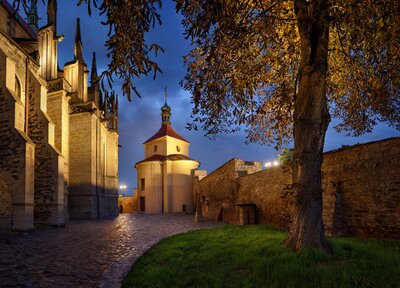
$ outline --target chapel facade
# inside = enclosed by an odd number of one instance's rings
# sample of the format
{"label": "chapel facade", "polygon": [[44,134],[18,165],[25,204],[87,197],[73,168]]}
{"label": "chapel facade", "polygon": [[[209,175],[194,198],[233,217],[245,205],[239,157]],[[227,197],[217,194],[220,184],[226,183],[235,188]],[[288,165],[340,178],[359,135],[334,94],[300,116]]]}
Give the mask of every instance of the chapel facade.
{"label": "chapel facade", "polygon": [[137,187],[138,207],[137,211],[148,213],[172,213],[183,212],[190,213],[194,211],[193,200],[193,176],[194,170],[198,168],[200,163],[194,160],[189,157],[189,148],[190,142],[177,133],[172,127],[170,120],[171,114],[171,108],[165,103],[161,110],[162,121],[161,126],[157,133],[144,142],[144,151],[145,159],[135,164],[138,182]]}
{"label": "chapel facade", "polygon": [[57,1],[48,0],[47,15],[47,25],[39,28],[36,1],[32,1],[25,21],[6,0],[0,0],[0,228],[19,230],[30,230],[37,224],[45,224],[63,226],[70,218],[81,219],[91,219],[118,215],[118,101],[115,93],[102,93],[99,86],[95,54],[93,55],[89,86],[89,70],[83,58],[80,24],[77,19],[73,60],[65,64],[62,71],[58,66],[58,44],[64,37],[57,34]]}

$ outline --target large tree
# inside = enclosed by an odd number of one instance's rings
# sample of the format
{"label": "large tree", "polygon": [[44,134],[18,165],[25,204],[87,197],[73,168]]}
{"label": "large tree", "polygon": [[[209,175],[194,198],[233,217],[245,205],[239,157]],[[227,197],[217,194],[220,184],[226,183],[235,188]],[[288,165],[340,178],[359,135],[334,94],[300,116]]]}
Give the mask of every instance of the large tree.
{"label": "large tree", "polygon": [[[335,129],[358,135],[365,132],[371,132],[374,125],[381,121],[400,129],[400,1],[384,0],[175,0],[177,9],[183,14],[183,24],[194,48],[186,58],[187,73],[183,81],[184,88],[192,92],[194,121],[191,126],[196,128],[197,122],[211,137],[221,132],[232,132],[245,125],[249,142],[275,143],[278,148],[294,139],[294,166],[293,181],[296,193],[295,214],[286,244],[296,250],[306,247],[315,247],[328,251],[322,220],[321,168],[325,135],[330,121],[330,114],[343,121]],[[160,19],[157,9],[161,8],[161,0],[76,0],[98,8],[108,18],[104,24],[111,26],[107,44],[111,61],[104,79],[111,79],[116,75],[124,80],[123,92],[129,96],[131,91],[137,92],[132,81],[141,75],[159,71],[159,66],[150,58],[150,52],[159,50],[159,45],[146,43],[144,36]]]}
{"label": "large tree", "polygon": [[286,245],[296,250],[306,247],[314,247],[329,251],[325,239],[322,212],[321,168],[325,135],[332,115],[343,120],[336,128],[358,134],[371,130],[378,121],[400,128],[400,2],[385,0],[279,0],[177,0],[177,9],[183,13],[187,37],[191,39],[194,48],[185,60],[188,69],[183,83],[185,88],[192,92],[195,119],[210,135],[235,130],[241,124],[247,125],[248,141],[273,142],[279,147],[290,139],[294,140],[294,165],[293,182],[295,189],[295,212]]}

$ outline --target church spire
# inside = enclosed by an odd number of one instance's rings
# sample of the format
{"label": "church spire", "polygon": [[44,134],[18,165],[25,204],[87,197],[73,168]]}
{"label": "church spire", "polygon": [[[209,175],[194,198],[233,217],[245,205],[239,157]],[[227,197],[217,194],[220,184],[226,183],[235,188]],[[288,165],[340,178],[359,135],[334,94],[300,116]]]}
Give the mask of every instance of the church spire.
{"label": "church spire", "polygon": [[48,23],[46,24],[50,25],[54,25],[56,28],[57,22],[57,1],[55,0],[48,0],[47,13],[47,17]]}
{"label": "church spire", "polygon": [[74,46],[74,56],[75,60],[83,60],[82,49],[81,33],[80,28],[80,18],[77,18],[76,31]]}
{"label": "church spire", "polygon": [[34,32],[37,32],[38,28],[38,19],[39,21],[37,5],[37,0],[32,0],[31,3],[31,4],[27,12],[27,16],[28,24]]}
{"label": "church spire", "polygon": [[171,124],[170,120],[171,114],[171,108],[168,106],[167,101],[167,87],[165,87],[164,101],[164,105],[161,107],[162,125],[169,125]]}
{"label": "church spire", "polygon": [[97,66],[96,61],[96,54],[97,53],[93,52],[92,62],[91,77],[91,85],[93,86],[97,84],[98,82]]}

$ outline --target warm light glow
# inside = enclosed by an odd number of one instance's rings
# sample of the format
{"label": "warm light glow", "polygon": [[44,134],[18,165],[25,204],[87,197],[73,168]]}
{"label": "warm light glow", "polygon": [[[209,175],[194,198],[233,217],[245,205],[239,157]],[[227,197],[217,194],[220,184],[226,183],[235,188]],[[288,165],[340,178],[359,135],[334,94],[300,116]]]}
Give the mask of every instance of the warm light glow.
{"label": "warm light glow", "polygon": [[127,185],[120,185],[119,188],[120,190],[124,190],[127,189]]}
{"label": "warm light glow", "polygon": [[280,165],[280,162],[277,160],[273,160],[275,161],[269,161],[265,163],[265,167],[268,168],[275,166],[275,167]]}

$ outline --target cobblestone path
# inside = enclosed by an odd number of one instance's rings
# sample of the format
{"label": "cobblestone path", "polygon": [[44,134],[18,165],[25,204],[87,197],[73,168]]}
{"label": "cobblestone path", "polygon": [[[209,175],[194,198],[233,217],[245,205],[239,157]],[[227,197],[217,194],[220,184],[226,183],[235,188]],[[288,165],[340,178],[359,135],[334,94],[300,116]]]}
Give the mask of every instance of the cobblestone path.
{"label": "cobblestone path", "polygon": [[122,214],[114,219],[110,219],[79,221],[72,221],[64,228],[41,228],[27,234],[16,234],[0,232],[0,287],[116,287],[120,287],[122,280],[135,260],[153,245],[167,236],[195,229],[212,227],[219,224],[212,222],[194,223],[192,215],[170,214],[166,215]]}

